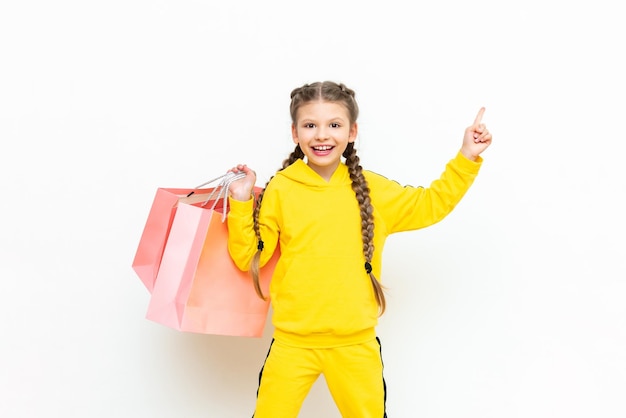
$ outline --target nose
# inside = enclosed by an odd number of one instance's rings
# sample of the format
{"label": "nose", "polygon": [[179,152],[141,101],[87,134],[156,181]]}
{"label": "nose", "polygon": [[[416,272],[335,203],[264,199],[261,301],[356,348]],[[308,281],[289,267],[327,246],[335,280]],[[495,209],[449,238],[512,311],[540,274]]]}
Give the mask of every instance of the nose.
{"label": "nose", "polygon": [[316,135],[316,139],[321,141],[326,140],[330,137],[329,136],[327,129],[324,127],[319,127],[317,130]]}

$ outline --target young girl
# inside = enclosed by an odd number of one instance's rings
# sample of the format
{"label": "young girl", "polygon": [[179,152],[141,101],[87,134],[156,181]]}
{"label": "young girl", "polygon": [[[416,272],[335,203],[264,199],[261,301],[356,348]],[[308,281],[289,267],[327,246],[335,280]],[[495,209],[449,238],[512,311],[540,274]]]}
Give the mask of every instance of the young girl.
{"label": "young girl", "polygon": [[320,374],[324,374],[331,394],[343,418],[386,418],[386,392],[380,343],[375,330],[378,318],[385,311],[385,296],[379,280],[383,247],[388,235],[398,232],[419,229],[436,223],[449,214],[471,185],[483,160],[478,156],[491,144],[492,136],[481,121],[485,108],[480,109],[474,123],[466,129],[460,151],[447,165],[442,175],[427,188],[403,186],[380,175],[362,169],[354,145],[358,130],[357,122],[358,110],[354,92],[342,84],[327,81],[308,84],[291,91],[292,136],[296,147],[273,178],[268,182],[256,205],[251,196],[256,179],[255,172],[244,164],[230,170],[245,173],[246,177],[230,185],[229,252],[239,269],[252,271],[257,292],[264,297],[258,284],[258,270],[279,246],[281,254],[271,281],[270,294],[273,310],[274,337],[259,377],[255,418],[287,418],[296,417],[309,390]]}

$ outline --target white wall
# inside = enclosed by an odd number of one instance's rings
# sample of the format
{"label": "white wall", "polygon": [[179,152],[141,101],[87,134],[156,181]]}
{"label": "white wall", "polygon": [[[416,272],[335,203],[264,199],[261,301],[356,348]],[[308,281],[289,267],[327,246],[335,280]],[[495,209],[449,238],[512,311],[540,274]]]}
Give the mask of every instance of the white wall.
{"label": "white wall", "polygon": [[[149,296],[130,266],[156,187],[193,187],[241,161],[257,169],[261,186],[291,149],[288,113],[289,91],[305,82],[329,79],[344,82],[356,90],[361,108],[359,148],[363,165],[405,184],[428,184],[460,147],[462,132],[483,104],[488,109],[484,118],[495,138],[475,185],[454,212],[441,223],[421,231],[391,237],[385,252],[384,280],[389,288],[389,308],[380,325],[389,394],[389,417],[624,417],[626,413],[626,289],[623,149],[626,108],[623,14],[617,2],[497,1],[415,3],[344,1],[292,2],[98,1],[4,1],[0,7],[0,210],[0,417],[246,417],[252,414],[259,369],[267,351],[271,328],[261,340],[179,333],[144,319]],[[321,379],[303,406],[301,417],[339,417]]]}

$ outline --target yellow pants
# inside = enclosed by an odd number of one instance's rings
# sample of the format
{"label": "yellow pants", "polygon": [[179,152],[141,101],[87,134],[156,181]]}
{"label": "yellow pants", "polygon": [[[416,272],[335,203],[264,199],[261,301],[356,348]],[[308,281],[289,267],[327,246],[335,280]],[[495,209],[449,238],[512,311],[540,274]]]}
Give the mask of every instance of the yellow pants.
{"label": "yellow pants", "polygon": [[256,408],[253,418],[296,418],[307,394],[320,374],[324,374],[329,390],[343,418],[385,418],[386,387],[383,375],[383,366],[380,343],[377,338],[363,344],[323,349],[308,349],[288,346],[273,340],[268,355],[260,374]]}

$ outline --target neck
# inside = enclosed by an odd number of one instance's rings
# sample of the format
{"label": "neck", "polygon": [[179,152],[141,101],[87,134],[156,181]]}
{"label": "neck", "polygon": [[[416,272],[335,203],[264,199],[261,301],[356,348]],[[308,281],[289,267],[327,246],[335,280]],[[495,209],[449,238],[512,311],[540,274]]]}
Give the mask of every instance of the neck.
{"label": "neck", "polygon": [[318,166],[307,163],[308,166],[327,182],[329,182],[332,176],[336,170],[339,165],[339,160],[336,164],[325,166]]}

